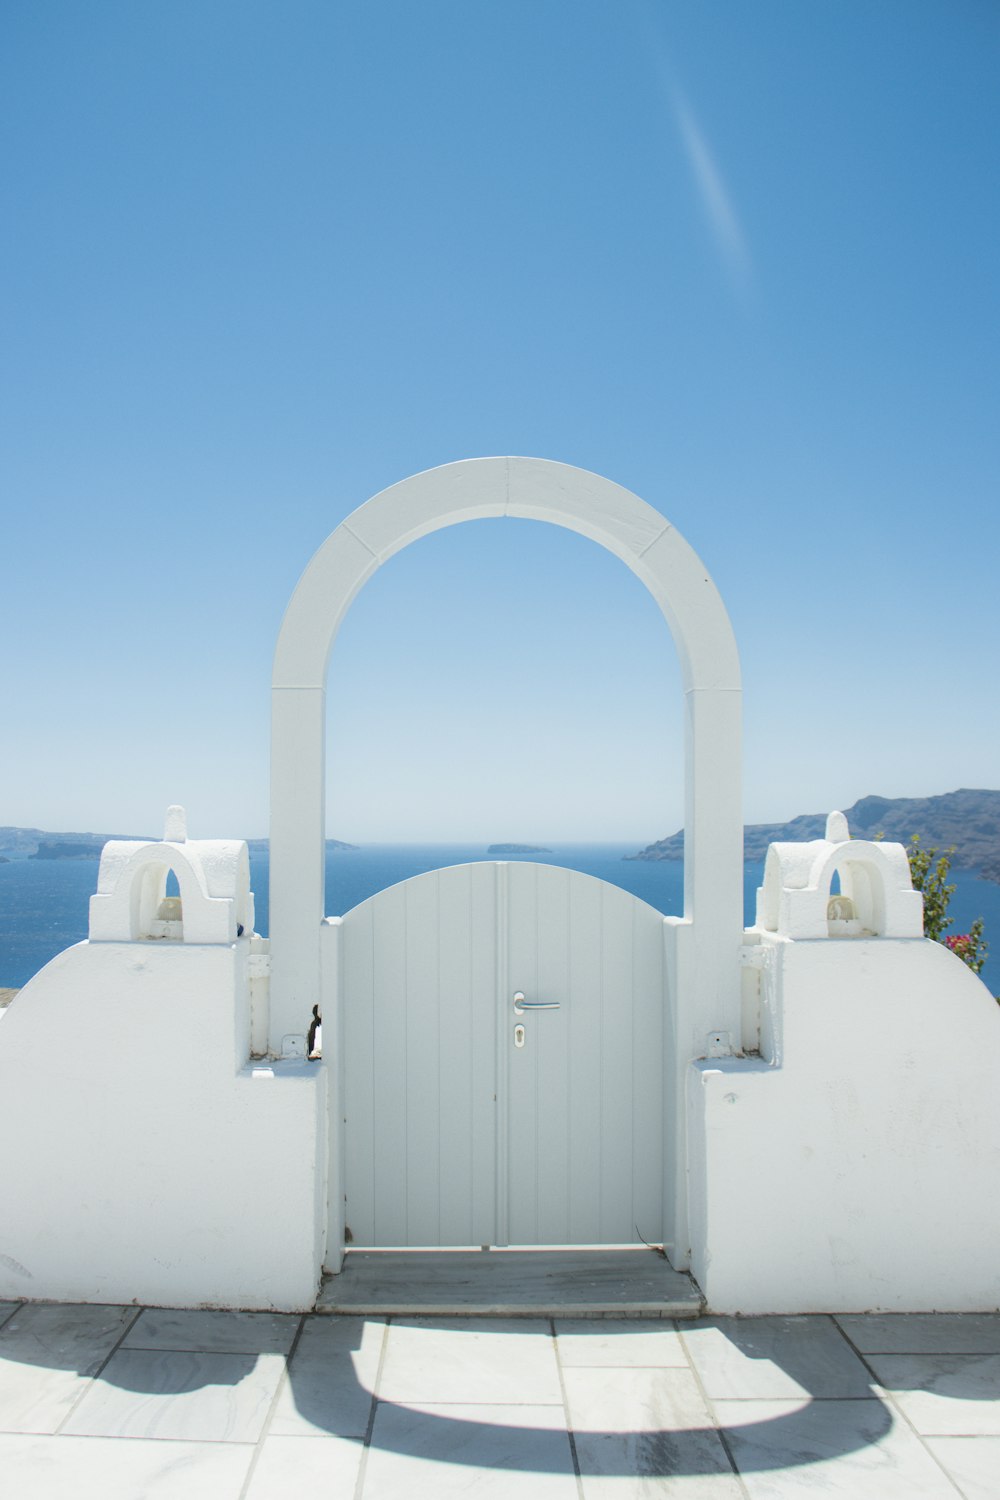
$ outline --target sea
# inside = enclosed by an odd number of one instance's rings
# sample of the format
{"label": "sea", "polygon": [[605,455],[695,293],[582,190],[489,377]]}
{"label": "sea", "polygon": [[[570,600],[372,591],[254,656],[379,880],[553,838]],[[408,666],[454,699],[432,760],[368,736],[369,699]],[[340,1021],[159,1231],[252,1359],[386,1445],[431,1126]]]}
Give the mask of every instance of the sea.
{"label": "sea", "polygon": [[[89,896],[96,890],[98,860],[42,860],[23,858],[0,864],[0,988],[20,988],[56,954],[87,937]],[[326,869],[326,914],[342,915],[370,896],[416,874],[447,866],[496,858],[481,844],[405,845],[375,844],[351,850],[328,849]],[[579,870],[623,888],[665,914],[680,915],[683,909],[683,864],[678,861],[641,861],[625,857],[635,853],[635,844],[556,844],[540,853],[501,856],[509,860],[526,859]],[[948,910],[955,920],[950,932],[965,933],[976,916],[984,917],[986,941],[995,947],[981,975],[994,994],[1000,994],[1000,884],[980,878],[976,870],[951,871],[956,889]],[[266,848],[251,849],[251,883],[255,894],[256,928],[265,936],[268,931],[269,860]],[[744,920],[748,926],[754,921],[756,891],[763,877],[763,861],[747,862],[744,872]]]}

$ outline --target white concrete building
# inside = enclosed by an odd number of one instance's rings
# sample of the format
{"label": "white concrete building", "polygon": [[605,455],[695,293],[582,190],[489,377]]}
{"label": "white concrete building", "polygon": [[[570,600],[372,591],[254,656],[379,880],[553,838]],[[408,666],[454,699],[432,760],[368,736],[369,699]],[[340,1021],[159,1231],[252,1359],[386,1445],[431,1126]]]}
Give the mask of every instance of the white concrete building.
{"label": "white concrete building", "polygon": [[[406,480],[368,501],[335,530],[306,569],[287,610],[274,659],[270,942],[255,936],[246,844],[187,839],[182,810],[171,808],[161,843],[108,843],[91,903],[89,939],[55,958],[18,994],[0,1026],[0,1118],[7,1147],[0,1162],[0,1296],[291,1309],[312,1307],[323,1270],[339,1271],[346,1247],[664,1243],[674,1267],[691,1268],[711,1308],[722,1313],[1000,1308],[1000,1007],[959,959],[922,937],[922,909],[902,846],[851,840],[842,815],[832,813],[825,840],[770,847],[754,928],[743,931],[739,659],[725,607],[697,555],[658,512],[610,481],[557,463],[513,458],[459,462]],[[421,535],[470,518],[507,515],[545,520],[598,540],[637,573],[660,606],[679,652],[686,704],[685,914],[667,919],[624,891],[575,872],[524,863],[471,865],[421,875],[329,920],[324,907],[325,674],[329,650],[351,601],[382,562]],[[324,1059],[308,1061],[308,1028],[317,1006],[324,1017]]]}

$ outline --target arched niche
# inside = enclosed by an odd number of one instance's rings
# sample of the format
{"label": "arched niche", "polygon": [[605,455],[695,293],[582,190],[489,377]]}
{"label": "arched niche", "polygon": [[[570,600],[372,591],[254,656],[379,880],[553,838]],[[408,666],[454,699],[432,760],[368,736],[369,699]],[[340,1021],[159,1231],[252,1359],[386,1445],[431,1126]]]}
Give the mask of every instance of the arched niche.
{"label": "arched niche", "polygon": [[[764,930],[799,939],[838,937],[921,937],[923,910],[921,894],[912,888],[906,851],[902,844],[849,839],[820,839],[799,844],[775,843],[768,847],[763,884],[758,893],[757,925]],[[839,892],[832,894],[835,875],[839,878]]]}
{"label": "arched niche", "polygon": [[[908,860],[903,845],[863,840],[853,840],[835,847],[817,860],[811,883],[817,888],[829,936],[922,936],[923,898],[912,889]],[[831,909],[831,892],[835,873],[839,876],[840,903],[838,912]]]}
{"label": "arched niche", "polygon": [[[185,860],[179,871],[177,861],[165,862],[145,860],[139,866],[129,887],[130,940],[134,941],[155,938],[183,941],[183,912],[186,898],[188,906],[198,899],[199,894],[190,869]],[[172,873],[178,886],[177,898],[167,898],[168,879]]]}
{"label": "arched niche", "polygon": [[[98,875],[98,888],[90,903],[89,941],[135,942],[165,938],[190,944],[228,944],[253,931],[254,905],[250,884],[248,848],[244,842],[215,840],[168,842],[110,841],[103,848]],[[165,901],[169,872],[176,877],[180,897]]]}
{"label": "arched niche", "polygon": [[741,688],[738,655],[730,622],[715,585],[689,544],[660,513],[623,487],[590,472],[547,460],[510,457],[466,460],[414,475],[373,497],[339,525],[313,557],[295,589],[279,633],[273,670],[270,873],[271,998],[270,1043],[273,1052],[301,1052],[306,1022],[320,994],[320,925],[324,916],[325,842],[325,683],[329,653],[350,603],[379,566],[408,544],[438,529],[472,519],[509,516],[550,522],[588,537],[621,559],[645,585],[663,612],[678,651],[685,695],[685,921],[695,930],[686,971],[692,976],[688,1010],[695,1037],[704,1025],[740,1033],[737,954],[742,932]]}

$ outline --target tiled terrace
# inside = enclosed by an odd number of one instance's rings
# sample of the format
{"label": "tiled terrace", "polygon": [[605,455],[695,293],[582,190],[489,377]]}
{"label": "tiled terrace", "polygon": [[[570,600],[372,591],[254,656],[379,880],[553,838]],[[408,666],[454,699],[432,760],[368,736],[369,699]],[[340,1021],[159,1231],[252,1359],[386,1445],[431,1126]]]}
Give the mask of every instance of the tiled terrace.
{"label": "tiled terrace", "polygon": [[0,1305],[0,1493],[14,1500],[314,1500],[418,1500],[453,1496],[576,1497],[690,1496],[694,1500],[781,1500],[817,1494],[869,1500],[995,1500],[1000,1494],[1000,1315],[825,1316],[663,1321],[330,1317],[29,1303]]}

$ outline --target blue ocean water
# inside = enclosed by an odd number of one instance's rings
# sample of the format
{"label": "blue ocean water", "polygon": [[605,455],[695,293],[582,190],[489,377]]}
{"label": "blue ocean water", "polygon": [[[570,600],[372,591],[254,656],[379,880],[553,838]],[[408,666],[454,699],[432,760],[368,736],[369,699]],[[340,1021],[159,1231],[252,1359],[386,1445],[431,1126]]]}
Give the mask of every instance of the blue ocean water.
{"label": "blue ocean water", "polygon": [[[56,954],[87,936],[89,897],[96,888],[97,860],[49,861],[22,859],[0,865],[0,987],[20,987]],[[373,894],[410,877],[443,866],[493,858],[480,843],[436,845],[372,845],[352,851],[328,850],[326,874],[326,910],[329,915],[343,914]],[[633,844],[559,844],[538,855],[509,856],[577,869],[622,887],[664,913],[679,915],[683,908],[683,864],[671,861],[648,862],[625,859],[636,850]],[[1000,992],[1000,886],[965,870],[951,872],[956,888],[949,910],[955,919],[951,932],[966,932],[974,917],[983,916],[987,941],[992,940],[994,950],[983,971],[984,980],[994,993]],[[258,931],[267,934],[269,870],[267,850],[251,851],[251,871]],[[744,921],[753,922],[756,890],[762,879],[763,862],[750,862],[744,867]]]}

